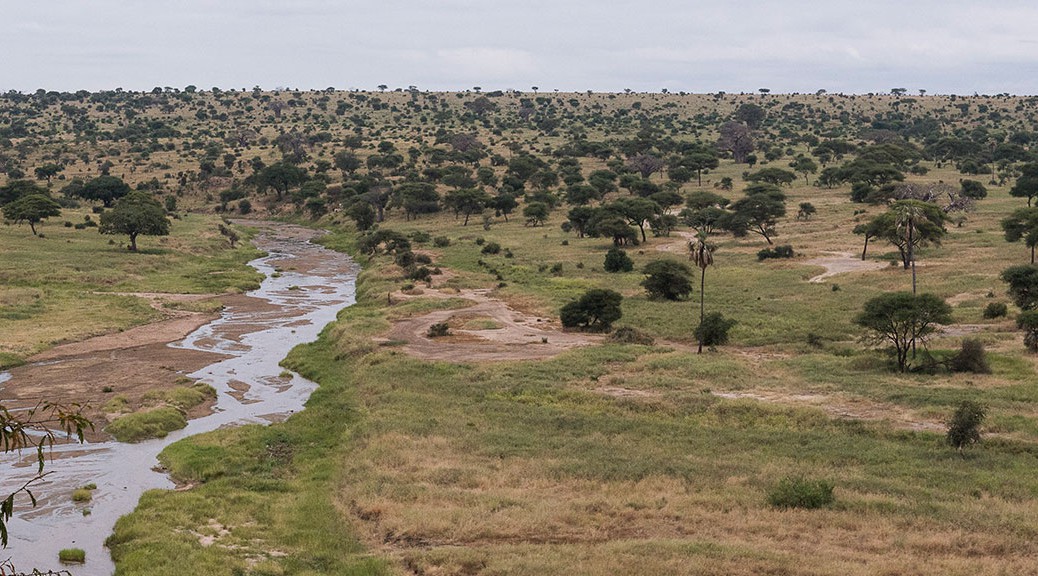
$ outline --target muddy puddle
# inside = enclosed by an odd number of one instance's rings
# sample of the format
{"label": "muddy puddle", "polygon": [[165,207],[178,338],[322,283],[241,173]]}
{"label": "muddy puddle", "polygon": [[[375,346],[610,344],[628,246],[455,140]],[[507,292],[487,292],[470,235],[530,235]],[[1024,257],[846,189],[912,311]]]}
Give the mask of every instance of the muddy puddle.
{"label": "muddy puddle", "polygon": [[[260,288],[226,307],[218,319],[198,329],[172,347],[219,354],[216,362],[188,375],[212,386],[219,392],[214,413],[188,422],[187,427],[164,438],[129,445],[110,441],[54,447],[46,467],[52,473],[33,487],[39,501],[34,509],[23,496],[16,502],[16,513],[9,525],[11,535],[9,547],[0,551],[0,562],[8,557],[19,570],[68,570],[75,576],[110,576],[115,568],[103,543],[119,517],[132,511],[144,490],[174,488],[167,475],[156,470],[158,453],[169,444],[188,436],[243,423],[267,423],[280,420],[301,409],[317,384],[282,369],[277,363],[297,344],[313,341],[325,325],[334,320],[338,311],[354,302],[356,267],[348,257],[309,242],[314,232],[290,225],[263,223],[255,244],[269,255],[249,263],[266,276]],[[10,454],[0,457],[0,489],[5,495],[30,477],[36,467],[19,465],[34,455],[28,451],[20,455]],[[58,562],[58,551],[64,548],[85,549],[87,564],[63,566]],[[70,498],[74,488],[96,483],[90,503],[76,503]],[[0,373],[0,399],[4,396],[4,387],[17,384],[8,373]],[[110,370],[120,370],[116,360]]]}

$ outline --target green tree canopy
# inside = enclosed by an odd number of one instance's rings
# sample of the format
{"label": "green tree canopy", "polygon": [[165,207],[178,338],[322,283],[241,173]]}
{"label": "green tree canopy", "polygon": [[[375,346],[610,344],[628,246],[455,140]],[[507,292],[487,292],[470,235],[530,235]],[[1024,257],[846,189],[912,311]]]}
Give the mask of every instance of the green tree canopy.
{"label": "green tree canopy", "polygon": [[1012,214],[1001,221],[1001,226],[1004,232],[1005,240],[1009,242],[1017,242],[1023,239],[1030,250],[1030,264],[1035,264],[1035,250],[1038,245],[1038,207],[1029,207],[1015,210]]}
{"label": "green tree canopy", "polygon": [[1001,273],[1000,278],[1008,284],[1008,293],[1016,305],[1023,310],[1033,310],[1038,309],[1038,266],[1032,265],[1020,265],[1007,268]]}
{"label": "green tree canopy", "polygon": [[560,318],[564,327],[589,331],[606,332],[610,330],[612,323],[620,319],[622,315],[621,306],[623,296],[615,291],[604,289],[590,289],[578,299],[563,306],[560,312]]}
{"label": "green tree canopy", "polygon": [[14,201],[3,205],[2,211],[6,219],[17,223],[24,221],[29,224],[33,235],[37,235],[36,225],[46,218],[59,216],[61,212],[60,205],[48,196],[34,193],[22,196]]}
{"label": "green tree canopy", "polygon": [[131,244],[130,251],[137,251],[137,245],[136,240],[139,235],[168,235],[170,230],[170,223],[161,204],[146,192],[133,191],[116,202],[114,207],[101,215],[99,231],[103,234],[124,234],[129,236]]}
{"label": "green tree canopy", "polygon": [[692,292],[691,271],[685,264],[671,260],[657,260],[647,264],[643,270],[647,277],[641,283],[650,298],[655,299],[677,300],[688,297]]}
{"label": "green tree canopy", "polygon": [[79,196],[88,200],[101,201],[105,207],[111,207],[115,201],[127,195],[131,190],[130,186],[121,179],[117,177],[108,175],[103,175],[86,182],[82,188],[78,191]]}
{"label": "green tree canopy", "polygon": [[871,331],[866,339],[876,343],[886,342],[893,346],[899,371],[904,372],[908,366],[908,355],[912,348],[914,342],[924,341],[937,330],[937,325],[951,323],[951,307],[943,300],[932,294],[927,293],[916,295],[909,292],[890,292],[873,298],[866,302],[862,312],[855,319],[855,323]]}

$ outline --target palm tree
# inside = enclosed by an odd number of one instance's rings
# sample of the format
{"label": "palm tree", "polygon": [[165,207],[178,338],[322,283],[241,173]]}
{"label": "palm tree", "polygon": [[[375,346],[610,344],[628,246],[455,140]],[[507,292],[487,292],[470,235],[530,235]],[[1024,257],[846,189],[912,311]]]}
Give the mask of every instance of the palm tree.
{"label": "palm tree", "polygon": [[[690,252],[690,258],[696,266],[700,268],[701,272],[700,305],[700,326],[702,326],[705,315],[705,271],[707,267],[713,264],[713,253],[716,248],[714,245],[707,243],[705,232],[699,232],[695,238],[688,243],[688,247]],[[703,340],[703,335],[701,330],[698,342],[698,353],[702,354]]]}
{"label": "palm tree", "polygon": [[943,225],[943,215],[936,206],[917,200],[901,200],[892,204],[890,210],[894,213],[896,225],[899,231],[903,231],[907,252],[907,257],[912,269],[912,293],[916,295],[916,270],[914,254],[914,248],[917,241],[915,237],[919,226],[923,220],[937,221],[934,224]]}

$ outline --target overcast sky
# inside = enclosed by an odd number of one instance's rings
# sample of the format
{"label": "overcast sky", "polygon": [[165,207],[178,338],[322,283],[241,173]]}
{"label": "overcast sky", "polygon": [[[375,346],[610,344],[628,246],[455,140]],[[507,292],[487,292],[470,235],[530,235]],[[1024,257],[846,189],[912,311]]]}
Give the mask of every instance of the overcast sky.
{"label": "overcast sky", "polygon": [[886,92],[896,87],[937,93],[1038,94],[1038,2],[1010,0],[709,0],[207,0],[0,0],[0,91],[107,89],[148,90],[156,86],[213,88],[375,88],[379,85],[437,90],[497,89],[585,91],[642,91],[737,92],[769,88],[774,92]]}

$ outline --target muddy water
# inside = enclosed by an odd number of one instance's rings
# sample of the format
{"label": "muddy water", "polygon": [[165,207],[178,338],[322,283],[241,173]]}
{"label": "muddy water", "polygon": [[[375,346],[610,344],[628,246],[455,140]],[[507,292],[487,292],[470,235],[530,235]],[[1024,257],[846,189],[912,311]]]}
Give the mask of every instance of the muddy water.
{"label": "muddy water", "polygon": [[[338,311],[354,302],[356,267],[347,257],[309,242],[310,231],[289,225],[266,224],[254,243],[269,255],[249,263],[265,275],[261,288],[247,295],[267,303],[257,306],[229,306],[220,318],[170,346],[221,353],[230,357],[189,375],[213,386],[219,394],[214,414],[190,421],[187,427],[164,438],[133,444],[110,442],[56,447],[46,469],[53,472],[33,489],[41,500],[34,509],[24,497],[16,505],[16,516],[10,523],[11,540],[8,548],[0,551],[0,561],[8,557],[19,570],[70,570],[74,576],[110,576],[115,568],[103,543],[119,517],[132,511],[144,490],[174,488],[168,476],[156,470],[158,453],[167,445],[182,438],[226,426],[253,422],[266,423],[280,420],[301,409],[316,385],[298,375],[284,372],[278,363],[294,345],[314,340],[325,325],[334,320]],[[35,467],[17,465],[17,458],[8,455],[0,459],[0,489],[4,495],[31,475]],[[61,566],[57,559],[60,548],[80,548],[86,551],[86,565]],[[73,503],[70,496],[73,489],[91,483],[97,484],[91,503]],[[0,372],[0,391],[8,376]],[[31,455],[23,454],[23,465]]]}

